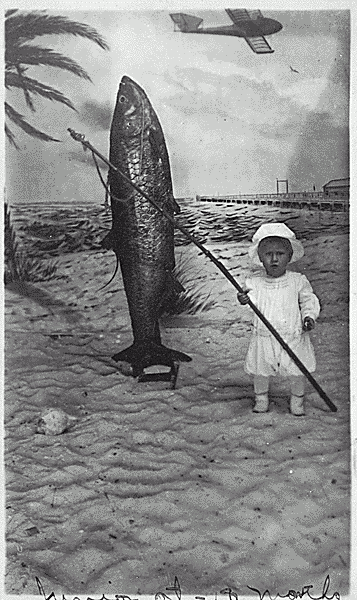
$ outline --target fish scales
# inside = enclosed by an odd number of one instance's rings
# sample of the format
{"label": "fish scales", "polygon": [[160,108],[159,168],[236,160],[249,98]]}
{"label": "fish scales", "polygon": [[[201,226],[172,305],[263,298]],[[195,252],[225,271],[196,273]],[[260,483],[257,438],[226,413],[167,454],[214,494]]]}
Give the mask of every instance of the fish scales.
{"label": "fish scales", "polygon": [[[174,247],[174,228],[171,222],[125,180],[118,172],[111,169],[109,175],[110,191],[119,201],[112,198],[112,229],[102,242],[104,247],[113,249],[120,264],[131,321],[134,340],[132,346],[114,355],[114,360],[130,362],[133,376],[140,374],[144,368],[153,365],[173,366],[174,362],[192,360],[186,354],[163,346],[161,342],[159,319],[163,302],[175,284],[172,272],[175,266]],[[157,116],[144,90],[128,77],[124,75],[120,84],[110,132],[110,161],[133,182],[172,216],[178,209],[173,193],[169,158],[163,133]]]}

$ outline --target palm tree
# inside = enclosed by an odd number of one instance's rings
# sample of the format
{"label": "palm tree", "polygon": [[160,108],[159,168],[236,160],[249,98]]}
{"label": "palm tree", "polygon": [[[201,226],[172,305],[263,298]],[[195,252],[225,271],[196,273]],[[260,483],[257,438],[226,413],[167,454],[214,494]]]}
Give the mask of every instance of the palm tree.
{"label": "palm tree", "polygon": [[[91,80],[87,72],[74,60],[43,46],[28,44],[35,38],[45,35],[71,35],[86,38],[95,43],[104,50],[108,51],[109,47],[103,37],[93,28],[88,25],[72,21],[66,17],[46,15],[43,10],[26,13],[19,12],[16,8],[5,12],[5,88],[22,88],[27,106],[32,113],[36,110],[31,96],[41,96],[49,100],[59,102],[75,110],[71,100],[65,96],[62,92],[27,75],[28,68],[32,66],[48,66],[65,70],[89,81]],[[5,111],[6,117],[28,134],[44,141],[59,141],[29,124],[26,119],[5,100]],[[17,147],[14,134],[5,122],[5,133],[10,142]]]}
{"label": "palm tree", "polygon": [[[93,27],[70,20],[65,17],[48,15],[41,11],[26,13],[13,9],[5,12],[5,85],[7,89],[18,88],[23,91],[26,104],[31,112],[36,112],[32,96],[41,96],[49,100],[59,102],[75,110],[71,100],[60,91],[37,80],[28,76],[26,72],[32,66],[48,66],[65,70],[89,81],[92,81],[86,71],[75,61],[46,47],[29,44],[34,38],[45,35],[59,35],[64,34],[83,37],[95,43],[105,50],[110,49],[103,37]],[[51,277],[56,269],[55,264],[45,268],[34,258],[30,258],[20,251],[8,206],[5,203],[5,260],[7,264],[5,275],[6,282],[27,281],[35,281]],[[59,141],[29,124],[22,114],[16,111],[12,105],[5,101],[5,111],[6,117],[28,134],[43,141]],[[8,139],[16,148],[15,135],[5,122],[5,132]]]}

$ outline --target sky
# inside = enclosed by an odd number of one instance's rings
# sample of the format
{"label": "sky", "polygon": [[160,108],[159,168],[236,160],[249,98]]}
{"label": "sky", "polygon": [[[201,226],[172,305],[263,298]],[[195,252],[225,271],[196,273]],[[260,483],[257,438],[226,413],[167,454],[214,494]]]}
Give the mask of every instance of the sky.
{"label": "sky", "polygon": [[[36,42],[73,58],[85,68],[93,82],[89,82],[57,69],[31,67],[27,74],[59,89],[73,101],[77,112],[58,104],[35,98],[36,113],[29,112],[19,91],[9,91],[8,101],[35,126],[61,141],[46,143],[32,139],[10,124],[21,150],[15,150],[6,140],[6,196],[10,202],[104,202],[104,191],[91,158],[68,134],[68,126],[83,134],[104,156],[109,156],[109,130],[119,84],[123,75],[128,75],[144,88],[161,122],[169,154],[175,197],[213,194],[275,193],[278,180],[288,180],[289,191],[322,190],[322,186],[331,179],[349,177],[350,15],[348,9],[302,10],[262,10],[265,16],[278,20],[283,26],[281,31],[267,38],[275,53],[264,55],[254,54],[243,39],[235,37],[185,34],[175,31],[169,12],[180,12],[180,8],[146,10],[140,6],[137,10],[70,10],[66,7],[45,11],[92,25],[104,36],[111,49],[107,53],[87,40],[62,36],[39,37]],[[212,7],[185,8],[183,12],[202,17],[204,26],[227,25],[231,23],[223,8]]]}

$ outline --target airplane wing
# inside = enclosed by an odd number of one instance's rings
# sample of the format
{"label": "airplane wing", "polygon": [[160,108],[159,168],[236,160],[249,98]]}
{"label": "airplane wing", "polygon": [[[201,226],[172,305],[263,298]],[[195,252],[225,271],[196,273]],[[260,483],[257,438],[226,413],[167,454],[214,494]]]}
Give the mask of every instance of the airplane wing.
{"label": "airplane wing", "polygon": [[233,22],[235,24],[240,25],[242,22],[250,20],[251,16],[250,18],[248,11],[245,9],[225,9],[227,14]]}
{"label": "airplane wing", "polygon": [[242,22],[259,19],[263,16],[260,10],[256,10],[236,9],[225,9],[228,15],[234,24],[240,25]]}
{"label": "airplane wing", "polygon": [[242,26],[248,22],[250,22],[250,29],[256,30],[256,35],[244,36],[244,38],[250,47],[255,53],[260,54],[273,53],[274,51],[270,46],[265,37],[260,32],[259,25],[253,22],[263,17],[263,16],[260,10],[233,9],[225,9],[228,15],[235,25],[244,29]]}
{"label": "airplane wing", "polygon": [[270,46],[264,36],[256,36],[252,37],[246,37],[244,38],[250,47],[255,53],[260,54],[273,53],[274,51]]}

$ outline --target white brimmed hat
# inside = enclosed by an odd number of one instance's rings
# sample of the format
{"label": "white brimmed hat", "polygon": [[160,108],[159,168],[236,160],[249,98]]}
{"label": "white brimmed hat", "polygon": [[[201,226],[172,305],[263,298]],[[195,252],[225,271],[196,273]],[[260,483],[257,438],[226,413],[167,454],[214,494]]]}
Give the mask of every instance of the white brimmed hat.
{"label": "white brimmed hat", "polygon": [[300,259],[304,254],[304,249],[300,241],[296,239],[295,233],[291,230],[283,223],[268,223],[260,226],[252,238],[252,245],[247,252],[255,265],[262,265],[258,255],[258,247],[260,242],[264,239],[270,237],[278,237],[288,239],[291,244],[293,252],[290,262],[294,262]]}

